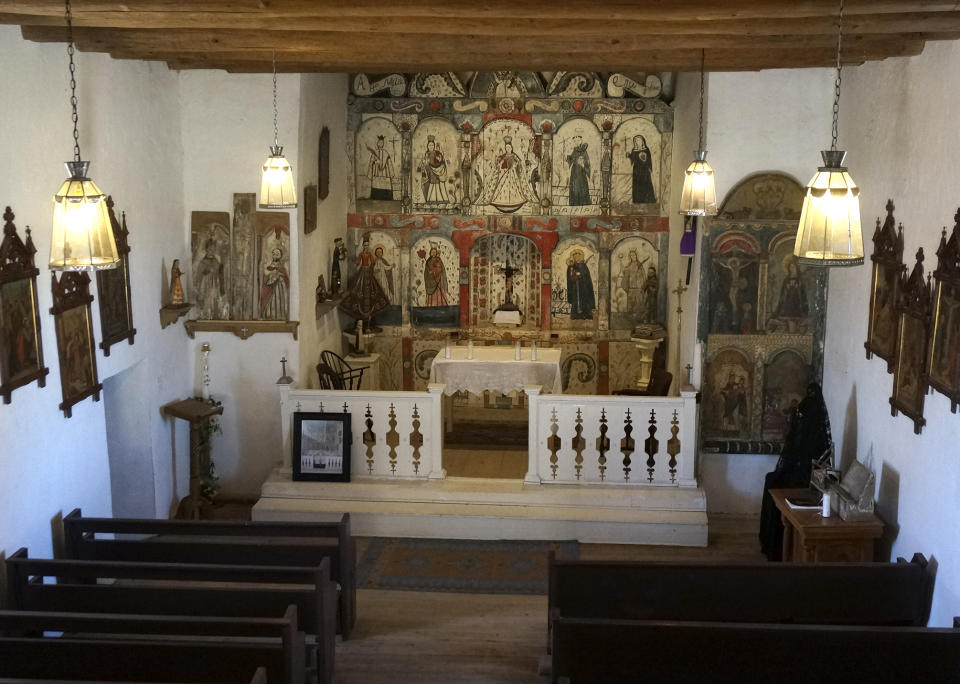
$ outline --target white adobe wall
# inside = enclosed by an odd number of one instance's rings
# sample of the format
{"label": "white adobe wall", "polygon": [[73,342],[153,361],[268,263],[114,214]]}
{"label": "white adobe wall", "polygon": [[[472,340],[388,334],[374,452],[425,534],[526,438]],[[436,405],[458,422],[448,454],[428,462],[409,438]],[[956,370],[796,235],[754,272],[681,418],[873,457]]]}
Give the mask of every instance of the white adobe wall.
{"label": "white adobe wall", "polygon": [[[273,142],[272,76],[268,74],[244,75],[208,70],[180,71],[181,106],[179,112],[183,151],[183,211],[170,229],[178,232],[188,250],[191,211],[224,211],[232,214],[234,193],[255,192],[259,202],[260,168]],[[260,486],[279,457],[279,397],[276,382],[281,375],[281,357],[286,355],[288,371],[295,375],[299,365],[299,343],[289,334],[259,333],[244,341],[230,333],[199,333],[190,344],[190,356],[195,372],[199,365],[199,350],[203,342],[211,343],[211,396],[223,400],[222,433],[213,438],[213,458],[221,483],[222,497],[256,497]],[[293,167],[299,196],[302,192],[301,167],[298,153],[300,101],[300,76],[295,74],[278,75],[279,141]],[[302,233],[301,209],[289,209],[291,232],[290,312],[300,311],[299,237]]]}
{"label": "white adobe wall", "polygon": [[844,70],[839,147],[847,149],[849,170],[862,190],[861,199],[867,266],[832,270],[830,281],[825,364],[825,391],[836,441],[842,445],[844,463],[856,457],[877,473],[877,510],[889,525],[886,542],[895,557],[921,552],[939,563],[931,625],[947,626],[960,609],[960,416],[950,413],[949,401],[940,394],[927,395],[925,408],[926,426],[920,436],[914,435],[912,422],[904,416],[891,417],[889,403],[893,381],[882,359],[866,360],[864,351],[869,303],[871,238],[876,217],[884,215],[887,198],[895,200],[897,220],[903,222],[905,237],[904,260],[912,269],[917,248],[924,247],[926,272],[934,270],[942,225],[952,228],[960,197],[956,180],[960,147],[955,114],[960,108],[960,44],[931,42],[920,56],[873,63]]}
{"label": "white adobe wall", "polygon": [[[67,175],[62,164],[73,157],[66,48],[62,45],[24,42],[17,27],[0,27],[0,146],[8,162],[0,166],[0,206],[12,205],[21,238],[29,224],[37,250],[39,306],[45,363],[51,369],[44,389],[34,384],[14,391],[11,405],[0,405],[0,555],[26,545],[34,556],[51,554],[51,520],[79,505],[90,515],[111,514],[111,493],[103,402],[83,401],[73,408],[73,418],[65,419],[57,407],[61,400],[59,366],[51,306],[51,280],[47,265],[53,194]],[[139,452],[141,472],[152,473],[153,487],[144,486],[150,511],[165,517],[175,498],[173,473],[176,466],[182,495],[185,491],[187,432],[179,428],[171,445],[171,428],[158,411],[161,405],[183,397],[189,388],[190,363],[183,326],[160,329],[158,316],[164,272],[173,258],[186,258],[181,222],[183,216],[178,78],[162,64],[113,60],[104,55],[77,53],[77,64],[81,151],[92,164],[91,175],[105,192],[113,195],[118,210],[126,210],[130,232],[134,324],[138,331],[133,347],[123,342],[112,347],[109,359],[98,348],[97,361],[101,382],[134,367],[143,383],[129,390],[137,392],[137,422],[148,427],[143,437],[146,447]],[[98,302],[91,305],[96,342],[101,341]]]}

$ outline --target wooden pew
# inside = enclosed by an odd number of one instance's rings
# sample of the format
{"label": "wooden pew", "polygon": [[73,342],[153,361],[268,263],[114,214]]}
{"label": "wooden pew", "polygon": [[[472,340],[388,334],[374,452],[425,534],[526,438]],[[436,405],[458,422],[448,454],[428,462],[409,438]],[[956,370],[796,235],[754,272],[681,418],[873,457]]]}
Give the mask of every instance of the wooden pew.
{"label": "wooden pew", "polygon": [[780,684],[849,684],[853,682],[888,682],[901,681],[960,682],[960,629],[942,629],[840,625],[797,625],[719,622],[684,622],[560,617],[555,622],[553,632],[554,665],[551,682],[622,684],[629,682],[740,684],[747,682],[776,682]]}
{"label": "wooden pew", "polygon": [[[109,680],[71,679],[25,678],[20,678],[0,677],[0,684],[101,684]],[[260,666],[252,673],[250,677],[237,680],[231,684],[274,684],[268,682],[266,674],[266,668]],[[136,684],[175,684],[171,682],[159,682],[154,679],[150,679]],[[121,682],[111,681],[111,684],[134,684],[131,682]],[[211,682],[206,684],[215,684]]]}
{"label": "wooden pew", "polygon": [[690,563],[576,560],[558,559],[552,552],[549,559],[548,610],[551,617],[740,622],[896,626],[924,626],[927,620],[933,579],[924,555],[916,553],[910,563],[900,559],[895,563]]}
{"label": "wooden pew", "polygon": [[[147,615],[87,614],[60,612],[0,611],[0,677],[63,679],[86,679],[110,681],[228,682],[245,681],[256,668],[264,667],[270,684],[305,684],[304,636],[297,628],[297,609],[290,605],[281,617],[241,619]],[[65,633],[61,636],[49,636],[50,632]]]}
{"label": "wooden pew", "polygon": [[[335,589],[329,577],[329,558],[323,558],[315,568],[265,566],[32,559],[22,547],[6,560],[9,606],[15,610],[28,611],[93,612],[189,616],[196,615],[239,618],[280,616],[292,604],[298,611],[300,629],[315,637],[315,656],[308,659],[315,664],[321,684],[332,680],[335,648]],[[44,583],[44,578],[57,578],[57,583]]]}
{"label": "wooden pew", "polygon": [[[339,522],[321,523],[253,521],[194,521],[137,519],[84,518],[79,507],[62,519],[66,554],[71,559],[146,562],[171,562],[315,567],[324,558],[329,558],[332,579],[340,585],[338,628],[343,638],[348,639],[355,622],[356,604],[356,549],[351,535],[349,514],[344,514]],[[130,535],[151,535],[145,540],[103,538],[103,534]]]}

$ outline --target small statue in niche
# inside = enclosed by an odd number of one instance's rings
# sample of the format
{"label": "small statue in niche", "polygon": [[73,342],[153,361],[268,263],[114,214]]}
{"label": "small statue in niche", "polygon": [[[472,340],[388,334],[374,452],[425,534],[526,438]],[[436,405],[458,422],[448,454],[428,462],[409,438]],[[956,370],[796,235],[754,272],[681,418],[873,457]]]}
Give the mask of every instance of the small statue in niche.
{"label": "small statue in niche", "polygon": [[184,293],[181,278],[182,272],[179,266],[179,259],[174,259],[171,268],[170,297],[170,304],[176,306],[184,304]]}
{"label": "small statue in niche", "polygon": [[510,266],[508,261],[503,266],[498,269],[505,276],[505,290],[503,303],[499,305],[495,311],[519,311],[514,294],[514,276],[522,272],[522,268]]}
{"label": "small statue in niche", "polygon": [[363,328],[370,332],[379,332],[382,330],[372,324],[372,317],[390,307],[390,301],[377,279],[374,270],[376,260],[374,255],[370,252],[369,238],[365,237],[362,242],[362,246],[356,262],[357,273],[345,296],[340,305],[341,310],[359,321],[363,321]]}
{"label": "small statue in niche", "polygon": [[341,292],[342,284],[342,279],[340,266],[339,262],[346,259],[346,249],[341,238],[335,238],[332,258],[332,262],[330,284],[330,295],[335,296]]}

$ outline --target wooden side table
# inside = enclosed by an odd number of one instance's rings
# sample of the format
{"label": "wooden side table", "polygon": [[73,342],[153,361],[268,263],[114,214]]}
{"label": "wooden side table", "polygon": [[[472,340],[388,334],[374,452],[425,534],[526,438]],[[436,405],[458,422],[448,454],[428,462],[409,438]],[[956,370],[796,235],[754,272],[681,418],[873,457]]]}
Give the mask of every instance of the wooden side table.
{"label": "wooden side table", "polygon": [[884,523],[874,514],[870,519],[844,521],[837,514],[824,519],[820,509],[794,508],[787,502],[787,497],[802,497],[809,494],[809,489],[771,489],[770,493],[781,515],[784,527],[783,550],[783,560],[797,562],[873,562],[875,541],[883,534]]}

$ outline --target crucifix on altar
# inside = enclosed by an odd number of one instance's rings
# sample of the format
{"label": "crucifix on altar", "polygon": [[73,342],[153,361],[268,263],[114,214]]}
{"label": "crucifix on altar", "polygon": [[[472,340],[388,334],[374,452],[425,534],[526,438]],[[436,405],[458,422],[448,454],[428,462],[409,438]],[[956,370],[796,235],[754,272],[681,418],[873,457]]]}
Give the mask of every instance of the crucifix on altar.
{"label": "crucifix on altar", "polygon": [[504,300],[494,311],[493,319],[495,324],[521,325],[521,312],[519,307],[516,302],[514,294],[514,276],[521,273],[522,269],[517,267],[512,267],[507,260],[502,267],[498,267],[497,271],[505,276],[505,283]]}

